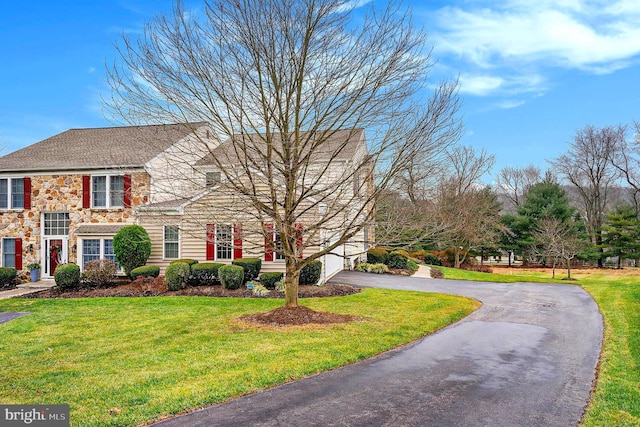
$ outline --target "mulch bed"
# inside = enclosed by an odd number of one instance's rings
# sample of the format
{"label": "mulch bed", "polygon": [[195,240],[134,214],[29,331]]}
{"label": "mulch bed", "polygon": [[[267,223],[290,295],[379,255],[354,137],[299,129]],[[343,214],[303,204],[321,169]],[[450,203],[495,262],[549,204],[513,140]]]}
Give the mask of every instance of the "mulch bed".
{"label": "mulch bed", "polygon": [[328,324],[345,323],[355,321],[362,321],[362,317],[325,312],[319,312],[303,306],[293,307],[288,307],[284,306],[265,313],[261,313],[244,316],[238,319],[246,322],[257,323],[269,326],[298,326],[312,324]]}
{"label": "mulch bed", "polygon": [[[61,291],[54,288],[23,296],[23,298],[81,298],[104,297],[135,297],[158,296],[198,296],[221,297],[257,298],[284,298],[284,293],[273,290],[266,297],[256,297],[245,287],[235,290],[228,290],[219,285],[213,286],[194,286],[176,291],[168,291],[163,281],[159,278],[155,280],[139,280],[106,288],[82,288],[73,290]],[[339,284],[333,284],[322,286],[299,286],[299,298],[346,296],[360,292],[360,289],[352,286]]]}
{"label": "mulch bed", "polygon": [[[256,297],[245,287],[235,290],[228,290],[219,285],[213,286],[194,286],[176,291],[168,291],[162,278],[155,279],[139,279],[133,282],[123,283],[107,288],[82,288],[73,290],[61,291],[54,288],[23,296],[20,298],[81,298],[104,297],[135,297],[158,296],[199,296],[222,297],[257,298],[284,298],[284,293],[273,290],[266,297]],[[359,317],[325,312],[317,312],[306,307],[301,306],[297,307],[281,307],[266,313],[260,313],[240,318],[242,321],[271,326],[289,326],[315,324],[327,324],[342,323],[363,320]],[[362,290],[352,286],[340,284],[332,284],[323,286],[299,286],[299,298],[330,297],[352,295]]]}

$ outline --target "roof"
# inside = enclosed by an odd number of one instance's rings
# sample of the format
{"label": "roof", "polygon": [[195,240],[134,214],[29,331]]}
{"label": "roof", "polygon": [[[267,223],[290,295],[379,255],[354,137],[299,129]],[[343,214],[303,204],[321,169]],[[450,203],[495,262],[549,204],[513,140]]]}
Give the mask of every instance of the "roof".
{"label": "roof", "polygon": [[129,224],[83,224],[78,226],[76,230],[75,234],[80,235],[106,235],[115,234],[126,225],[131,225]]}
{"label": "roof", "polygon": [[[309,132],[302,132],[300,137],[303,153],[311,149],[310,147],[322,138],[321,144],[313,148],[313,161],[330,160],[345,160],[352,159],[356,153],[361,142],[364,138],[364,129],[357,128],[355,129],[348,129],[317,131],[313,133]],[[237,159],[233,146],[246,145],[247,152],[254,150],[264,150],[264,134],[249,134],[242,136],[238,136],[228,139],[216,147],[212,152],[197,163],[197,165],[209,165],[215,163],[212,157],[223,158],[227,157],[230,161]],[[272,136],[275,147],[281,146],[282,142],[282,134],[275,132]]]}
{"label": "roof", "polygon": [[152,125],[80,129],[71,129],[6,155],[0,158],[0,171],[14,171],[57,170],[87,168],[130,167],[141,166],[180,140],[206,124],[202,122],[197,123]]}

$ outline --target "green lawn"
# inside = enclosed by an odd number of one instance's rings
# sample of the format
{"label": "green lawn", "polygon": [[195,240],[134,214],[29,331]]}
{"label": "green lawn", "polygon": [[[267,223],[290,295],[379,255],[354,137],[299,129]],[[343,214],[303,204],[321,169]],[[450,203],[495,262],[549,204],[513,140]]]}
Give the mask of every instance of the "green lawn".
{"label": "green lawn", "polygon": [[99,425],[127,426],[140,424],[165,416],[220,402],[315,373],[358,361],[431,333],[467,315],[480,305],[477,301],[452,296],[387,290],[366,289],[362,293],[346,297],[301,300],[302,304],[317,310],[364,316],[366,321],[339,325],[278,329],[249,326],[233,320],[244,314],[268,311],[283,304],[279,300],[185,297],[66,299],[20,299],[0,300],[0,311],[27,311],[31,314],[0,325],[0,403],[70,404],[72,425],[84,426]]}
{"label": "green lawn", "polygon": [[[443,268],[445,278],[453,279],[504,282],[542,282],[575,283],[580,285],[591,294],[599,306],[605,322],[605,334],[598,379],[593,399],[583,419],[583,426],[640,426],[640,269],[626,269],[621,271],[607,270],[576,270],[571,273],[579,281],[573,282],[551,281],[550,274],[537,271],[522,271],[516,275],[479,273]],[[555,277],[563,277],[566,271],[558,270]],[[494,272],[508,273],[509,269],[495,269]]]}

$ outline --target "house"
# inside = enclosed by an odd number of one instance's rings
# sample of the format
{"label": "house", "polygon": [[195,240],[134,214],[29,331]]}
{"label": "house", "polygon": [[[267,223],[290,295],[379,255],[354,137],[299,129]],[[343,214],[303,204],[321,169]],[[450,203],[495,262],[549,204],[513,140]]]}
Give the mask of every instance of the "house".
{"label": "house", "polygon": [[[239,257],[255,256],[263,259],[263,271],[284,271],[284,264],[276,249],[278,237],[273,224],[261,224],[243,199],[225,189],[224,176],[210,156],[220,156],[234,141],[219,143],[206,123],[134,126],[69,130],[0,158],[0,239],[1,265],[22,269],[28,262],[41,261],[43,278],[52,278],[58,263],[75,262],[82,267],[89,261],[102,258],[114,259],[112,237],[126,224],[139,224],[148,230],[152,243],[152,253],[148,263],[164,268],[175,258],[192,258],[204,261],[230,262]],[[355,261],[365,249],[371,231],[367,228],[350,243],[336,249],[336,255],[323,257],[326,278]],[[334,138],[347,138],[340,160],[342,174],[357,157],[367,156],[363,130],[347,134],[337,130]],[[371,181],[354,174],[346,193],[366,193]],[[306,249],[312,251],[331,242],[331,231],[317,237],[317,246]],[[311,216],[323,206],[313,207],[314,200],[311,196],[306,202]],[[340,193],[332,183],[328,183],[327,190]],[[303,236],[304,221],[295,228]],[[264,234],[265,228],[275,234],[267,239]]]}

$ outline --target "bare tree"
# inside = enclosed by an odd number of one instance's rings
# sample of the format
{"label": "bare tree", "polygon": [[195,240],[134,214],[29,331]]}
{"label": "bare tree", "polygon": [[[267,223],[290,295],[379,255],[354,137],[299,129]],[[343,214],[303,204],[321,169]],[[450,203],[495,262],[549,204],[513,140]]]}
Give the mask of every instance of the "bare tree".
{"label": "bare tree", "polygon": [[472,147],[468,146],[462,147],[456,146],[447,152],[449,169],[437,188],[437,195],[435,199],[437,222],[442,225],[443,230],[439,235],[440,242],[446,246],[453,248],[455,256],[454,267],[459,268],[469,251],[484,246],[489,246],[498,239],[498,231],[501,227],[499,215],[500,207],[495,193],[480,183],[480,179],[491,170],[495,160],[494,155],[489,155],[483,150],[478,152]]}
{"label": "bare tree", "polygon": [[618,131],[622,136],[615,141],[615,145],[614,154],[611,158],[611,162],[616,169],[620,172],[624,180],[631,190],[631,201],[635,209],[636,215],[640,215],[640,122],[634,121],[632,128],[634,132],[632,139],[627,139],[625,127],[619,127]]}
{"label": "bare tree", "polygon": [[496,186],[498,193],[506,198],[510,205],[507,209],[514,210],[519,206],[524,196],[529,190],[531,186],[541,181],[542,177],[541,169],[533,165],[529,165],[522,168],[512,167],[508,166],[501,169],[496,179]]}
{"label": "bare tree", "polygon": [[552,261],[552,278],[555,278],[555,268],[559,261],[563,261],[567,269],[567,279],[571,279],[571,263],[585,247],[585,241],[579,237],[578,233],[573,224],[565,222],[558,218],[545,217],[538,220],[533,236],[537,243],[532,248],[532,253],[536,254],[549,259]]}
{"label": "bare tree", "polygon": [[[550,162],[559,175],[563,176],[577,191],[579,196],[579,210],[586,222],[587,230],[594,245],[600,245],[602,240],[600,232],[611,194],[620,176],[619,170],[614,167],[611,162],[617,147],[624,138],[624,127],[607,127],[599,129],[589,125],[577,131],[567,153]],[[602,266],[602,259],[598,259],[598,265]]]}
{"label": "bare tree", "polygon": [[[302,267],[359,236],[374,219],[376,199],[410,163],[436,149],[441,124],[450,122],[457,109],[456,83],[439,83],[432,102],[424,105],[416,101],[428,96],[427,73],[432,65],[424,34],[414,28],[410,14],[391,1],[384,10],[372,3],[359,9],[357,18],[350,2],[338,0],[210,0],[197,12],[188,12],[180,1],[175,2],[171,16],[160,16],[146,26],[143,35],[134,40],[125,35],[119,47],[119,61],[108,70],[112,96],[106,103],[108,113],[129,123],[170,122],[208,122],[216,138],[227,142],[218,146],[205,136],[196,135],[210,154],[208,161],[221,175],[227,194],[240,202],[222,207],[201,202],[213,216],[236,205],[238,215],[251,214],[261,236],[273,243],[286,265],[286,306],[297,306],[298,277]],[[346,156],[351,140],[366,128],[366,149]],[[365,191],[352,191],[357,181],[369,183]],[[183,169],[199,172],[197,163],[182,164]],[[278,238],[274,238],[268,224],[275,224]],[[299,223],[304,224],[304,234],[299,233]]]}

